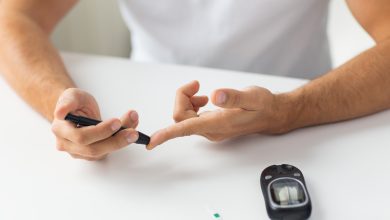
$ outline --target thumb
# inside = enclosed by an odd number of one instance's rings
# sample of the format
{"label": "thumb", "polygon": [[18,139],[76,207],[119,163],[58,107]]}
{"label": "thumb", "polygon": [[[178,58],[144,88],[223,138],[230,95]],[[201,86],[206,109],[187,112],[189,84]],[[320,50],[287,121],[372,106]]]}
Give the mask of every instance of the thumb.
{"label": "thumb", "polygon": [[219,89],[213,92],[212,96],[211,94],[211,99],[214,105],[224,108],[241,108],[247,110],[256,110],[258,109],[261,102],[262,97],[261,92],[258,87],[254,88],[254,87],[249,88],[249,89],[242,91],[231,89]]}
{"label": "thumb", "polygon": [[69,99],[70,98],[63,98],[57,102],[56,108],[54,112],[54,116],[56,119],[60,119],[63,120],[67,114],[77,109],[78,107],[78,105],[77,101]]}
{"label": "thumb", "polygon": [[79,101],[80,100],[73,95],[71,93],[70,95],[68,91],[64,91],[62,95],[58,99],[54,113],[54,117],[57,119],[63,120],[67,114],[78,109],[80,104]]}

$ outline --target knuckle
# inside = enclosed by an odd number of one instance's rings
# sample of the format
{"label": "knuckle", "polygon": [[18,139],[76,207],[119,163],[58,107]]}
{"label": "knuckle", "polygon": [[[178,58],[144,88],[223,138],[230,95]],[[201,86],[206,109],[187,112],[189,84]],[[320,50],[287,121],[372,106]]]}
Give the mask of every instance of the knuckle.
{"label": "knuckle", "polygon": [[65,94],[72,93],[76,90],[78,89],[75,88],[68,88],[64,90],[62,94]]}
{"label": "knuckle", "polygon": [[118,131],[120,130],[118,129],[115,131],[114,132],[111,126],[112,125],[107,125],[103,127],[96,130],[95,134],[102,137],[105,136],[103,137],[108,137]]}
{"label": "knuckle", "polygon": [[248,95],[253,98],[259,96],[261,94],[262,90],[260,87],[256,86],[249,86],[251,87],[246,87],[248,88],[244,90],[244,92],[247,96]]}
{"label": "knuckle", "polygon": [[221,122],[222,126],[223,126],[223,130],[224,132],[228,132],[236,130],[236,125],[233,125],[232,123],[225,121],[227,122]]}
{"label": "knuckle", "polygon": [[98,161],[102,159],[99,157],[89,157],[85,158],[82,158],[88,161]]}
{"label": "knuckle", "polygon": [[233,122],[235,120],[225,120],[228,118],[232,118],[232,117],[230,113],[231,112],[224,111],[220,112],[220,119],[216,121],[220,126],[220,131],[224,131],[224,132],[233,130],[237,127],[236,126]]}
{"label": "knuckle", "polygon": [[99,160],[103,160],[107,158],[109,154],[107,153],[99,157]]}
{"label": "knuckle", "polygon": [[136,128],[138,126],[139,122],[140,121],[137,121],[133,123],[129,126],[132,128]]}
{"label": "knuckle", "polygon": [[66,151],[66,149],[64,141],[61,140],[63,139],[57,138],[56,141],[56,149],[59,151]]}
{"label": "knuckle", "polygon": [[222,135],[216,134],[207,134],[205,137],[209,140],[213,142],[220,142],[224,140],[225,139]]}
{"label": "knuckle", "polygon": [[58,124],[55,122],[53,122],[51,127],[51,131],[55,134],[59,133],[58,132]]}
{"label": "knuckle", "polygon": [[184,128],[184,126],[181,126],[180,131],[181,129],[181,134],[179,135],[183,137],[188,136],[192,136],[190,135],[195,134],[194,129],[191,127]]}
{"label": "knuckle", "polygon": [[182,132],[180,135],[182,137],[186,137],[191,135],[193,133],[191,131],[187,130],[183,131]]}
{"label": "knuckle", "polygon": [[87,147],[84,151],[84,154],[89,157],[94,158],[94,157],[98,157],[100,156],[100,152],[96,149],[91,147]]}
{"label": "knuckle", "polygon": [[175,122],[179,122],[183,120],[183,117],[181,113],[177,111],[176,110],[173,114],[173,118]]}
{"label": "knuckle", "polygon": [[115,143],[114,141],[115,147],[116,149],[129,145],[129,144],[126,138],[122,136],[120,138],[119,136],[115,138]]}
{"label": "knuckle", "polygon": [[258,90],[260,87],[253,85],[248,87],[247,86],[247,90],[252,91]]}
{"label": "knuckle", "polygon": [[76,143],[82,145],[86,145],[87,143],[87,137],[85,135],[78,133],[76,133],[74,139]]}
{"label": "knuckle", "polygon": [[249,92],[251,94],[255,97],[253,98],[258,97],[264,95],[264,92],[268,91],[263,88],[258,86],[251,86]]}
{"label": "knuckle", "polygon": [[59,143],[57,143],[56,147],[58,151],[65,151],[66,148],[61,144]]}
{"label": "knuckle", "polygon": [[60,104],[64,102],[65,101],[70,101],[73,99],[71,98],[75,96],[75,93],[74,88],[69,88],[65,90],[64,90],[58,100],[58,103],[56,104]]}
{"label": "knuckle", "polygon": [[75,159],[80,159],[80,156],[73,154],[69,153],[70,156]]}
{"label": "knuckle", "polygon": [[232,96],[231,102],[233,106],[239,106],[241,101],[241,99],[239,95],[236,94]]}
{"label": "knuckle", "polygon": [[81,94],[83,92],[81,92],[82,90],[75,88],[69,88],[67,89],[62,93],[65,94],[73,96],[76,96]]}
{"label": "knuckle", "polygon": [[176,95],[181,95],[183,93],[184,89],[185,88],[181,87],[176,90]]}

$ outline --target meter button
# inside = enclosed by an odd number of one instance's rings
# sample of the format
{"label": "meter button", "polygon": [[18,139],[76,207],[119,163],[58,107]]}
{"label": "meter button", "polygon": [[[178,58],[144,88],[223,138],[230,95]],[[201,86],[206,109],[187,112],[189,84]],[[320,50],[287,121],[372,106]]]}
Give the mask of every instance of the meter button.
{"label": "meter button", "polygon": [[302,175],[299,173],[294,173],[293,175],[296,177],[300,177]]}
{"label": "meter button", "polygon": [[270,175],[266,175],[265,178],[267,180],[271,179],[273,177]]}
{"label": "meter button", "polygon": [[290,171],[293,170],[293,166],[287,164],[283,164],[282,167],[286,170]]}

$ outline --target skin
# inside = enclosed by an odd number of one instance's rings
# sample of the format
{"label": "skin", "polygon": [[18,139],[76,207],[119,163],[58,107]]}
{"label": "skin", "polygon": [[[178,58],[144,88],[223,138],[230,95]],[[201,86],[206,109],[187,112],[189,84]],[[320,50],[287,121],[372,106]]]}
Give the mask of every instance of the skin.
{"label": "skin", "polygon": [[[134,129],[138,123],[138,117],[137,112],[130,110],[120,118],[109,119],[96,126],[77,128],[70,122],[64,121],[65,116],[68,112],[97,119],[101,119],[99,107],[92,95],[75,87],[75,83],[71,80],[57,51],[51,43],[49,37],[56,25],[67,12],[76,4],[77,0],[0,0],[0,71],[11,86],[23,99],[52,123],[52,130],[56,137],[57,150],[68,152],[72,157],[89,160],[98,160],[103,158],[111,152],[124,147],[137,140],[139,134]],[[121,125],[129,128],[118,133],[111,138]]]}
{"label": "skin", "polygon": [[[151,149],[173,138],[191,135],[201,135],[213,141],[218,141],[242,135],[253,133],[282,134],[303,127],[351,119],[388,109],[390,105],[390,15],[390,2],[386,0],[348,0],[348,5],[358,21],[376,42],[376,46],[366,51],[340,67],[322,76],[291,92],[273,95],[268,89],[257,87],[250,87],[241,91],[225,88],[214,91],[210,97],[212,103],[221,109],[216,111],[199,114],[199,109],[208,103],[208,97],[195,95],[199,89],[199,83],[195,81],[183,86],[177,92],[174,114],[175,124],[156,132],[147,148]],[[0,0],[0,72],[17,93],[28,103],[52,123],[52,129],[57,139],[57,149],[70,153],[73,157],[91,160],[100,160],[113,151],[122,148],[135,141],[138,134],[134,129],[138,123],[138,114],[130,109],[120,118],[112,118],[94,127],[77,128],[72,124],[63,120],[68,112],[93,118],[100,119],[99,107],[92,95],[77,88],[69,76],[57,51],[50,42],[49,37],[56,25],[67,12],[76,4],[77,0]],[[112,137],[120,125],[130,127]]]}
{"label": "skin", "polygon": [[201,135],[212,141],[220,141],[238,136],[254,133],[277,134],[286,133],[298,128],[352,119],[388,109],[390,104],[390,1],[382,0],[365,1],[361,0],[348,0],[348,5],[357,20],[376,42],[376,46],[364,52],[343,65],[293,91],[280,94],[272,94],[268,89],[257,87],[251,87],[241,91],[225,88],[215,90],[210,96],[212,103],[221,108],[216,111],[198,114],[198,109],[206,104],[206,97],[199,103],[193,101],[199,88],[199,83],[195,81],[183,86],[177,90],[176,101],[173,117],[176,123],[155,133],[152,137],[151,142],[146,148],[151,149],[173,138],[191,135]]}

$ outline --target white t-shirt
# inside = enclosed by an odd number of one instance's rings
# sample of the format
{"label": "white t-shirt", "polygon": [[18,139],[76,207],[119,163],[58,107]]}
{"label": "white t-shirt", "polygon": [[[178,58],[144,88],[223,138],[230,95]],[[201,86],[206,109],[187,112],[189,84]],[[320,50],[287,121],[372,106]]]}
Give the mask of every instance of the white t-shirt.
{"label": "white t-shirt", "polygon": [[270,74],[306,78],[313,78],[330,70],[331,64],[326,28],[328,12],[328,0],[119,0],[122,14],[132,34],[132,59],[139,61],[183,64]]}

